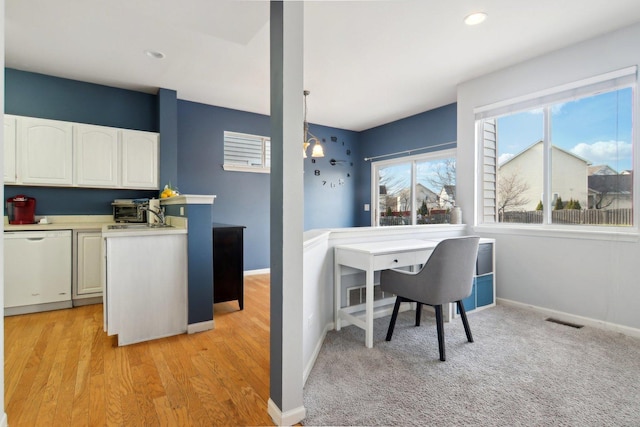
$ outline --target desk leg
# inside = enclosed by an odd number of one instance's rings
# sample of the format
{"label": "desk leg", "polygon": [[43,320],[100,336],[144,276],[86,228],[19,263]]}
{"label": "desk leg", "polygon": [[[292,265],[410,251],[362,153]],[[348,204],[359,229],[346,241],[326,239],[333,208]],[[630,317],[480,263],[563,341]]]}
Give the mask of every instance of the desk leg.
{"label": "desk leg", "polygon": [[341,329],[340,308],[341,310],[341,283],[342,269],[340,264],[336,263],[334,265],[334,326],[336,331],[340,331]]}
{"label": "desk leg", "polygon": [[374,273],[371,267],[366,272],[366,293],[365,316],[365,343],[367,348],[373,348],[373,326],[374,304]]}

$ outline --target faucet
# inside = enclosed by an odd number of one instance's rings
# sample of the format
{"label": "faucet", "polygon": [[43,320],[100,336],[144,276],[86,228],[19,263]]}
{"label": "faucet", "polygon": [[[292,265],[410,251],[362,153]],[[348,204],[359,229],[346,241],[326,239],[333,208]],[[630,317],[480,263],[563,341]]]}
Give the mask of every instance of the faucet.
{"label": "faucet", "polygon": [[147,208],[143,209],[145,210],[150,213],[151,213],[157,217],[160,222],[161,225],[166,225],[165,222],[165,217],[164,212],[162,208],[159,208],[159,210],[157,212],[147,207]]}

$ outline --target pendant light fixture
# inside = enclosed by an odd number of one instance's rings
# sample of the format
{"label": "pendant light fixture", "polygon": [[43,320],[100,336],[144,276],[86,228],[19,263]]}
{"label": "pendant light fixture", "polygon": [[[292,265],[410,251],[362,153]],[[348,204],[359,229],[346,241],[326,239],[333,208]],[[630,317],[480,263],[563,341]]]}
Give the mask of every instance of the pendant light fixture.
{"label": "pendant light fixture", "polygon": [[324,157],[323,149],[320,143],[319,139],[309,132],[309,126],[307,120],[307,97],[311,92],[307,90],[303,90],[304,98],[304,132],[303,153],[303,157],[307,159],[306,149],[313,143],[313,148],[312,152],[311,157],[315,158],[320,157]]}

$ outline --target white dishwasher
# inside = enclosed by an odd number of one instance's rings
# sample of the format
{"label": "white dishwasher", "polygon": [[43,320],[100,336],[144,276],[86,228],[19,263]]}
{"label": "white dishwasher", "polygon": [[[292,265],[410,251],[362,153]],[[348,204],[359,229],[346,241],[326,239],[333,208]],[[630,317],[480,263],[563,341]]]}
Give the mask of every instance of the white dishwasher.
{"label": "white dishwasher", "polygon": [[4,232],[4,295],[5,315],[20,314],[71,307],[71,288],[72,272],[71,249],[71,230],[56,230],[54,231],[26,231]]}

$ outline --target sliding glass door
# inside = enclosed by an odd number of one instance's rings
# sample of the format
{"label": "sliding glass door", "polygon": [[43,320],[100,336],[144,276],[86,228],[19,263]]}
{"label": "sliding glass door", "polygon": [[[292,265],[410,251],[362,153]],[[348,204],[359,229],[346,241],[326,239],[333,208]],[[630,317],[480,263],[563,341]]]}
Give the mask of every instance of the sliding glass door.
{"label": "sliding glass door", "polygon": [[372,226],[389,226],[445,223],[449,222],[451,208],[455,205],[456,153],[454,149],[437,151],[432,153],[376,162],[372,162],[372,199],[374,208],[372,212]]}

